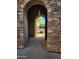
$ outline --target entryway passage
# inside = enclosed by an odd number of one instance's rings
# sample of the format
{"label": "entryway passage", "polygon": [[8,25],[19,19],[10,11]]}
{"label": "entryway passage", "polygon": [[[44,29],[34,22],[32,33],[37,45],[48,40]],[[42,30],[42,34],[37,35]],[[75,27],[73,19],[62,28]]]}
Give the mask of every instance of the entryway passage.
{"label": "entryway passage", "polygon": [[16,59],[61,59],[61,55],[60,57],[61,54],[59,53],[55,53],[47,52],[42,44],[43,44],[43,42],[41,38],[37,39],[39,38],[35,38],[33,37],[28,39],[31,41],[29,41],[29,45],[25,48],[24,49],[20,49],[16,50],[19,52],[17,52],[18,54],[18,58]]}
{"label": "entryway passage", "polygon": [[41,14],[39,10],[39,14],[40,16],[35,19],[35,37],[45,37],[45,19],[46,21],[45,16],[41,16],[40,14]]}
{"label": "entryway passage", "polygon": [[31,7],[30,7],[27,13],[28,23],[28,36],[31,37],[43,37],[45,41],[46,39],[47,41],[47,10],[44,6],[40,5],[35,5]]}

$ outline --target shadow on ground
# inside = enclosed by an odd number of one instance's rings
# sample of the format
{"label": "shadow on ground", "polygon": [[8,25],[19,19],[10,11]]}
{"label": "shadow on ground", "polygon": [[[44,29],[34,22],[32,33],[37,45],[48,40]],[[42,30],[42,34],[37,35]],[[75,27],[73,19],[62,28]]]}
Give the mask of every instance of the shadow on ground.
{"label": "shadow on ground", "polygon": [[30,40],[29,44],[26,48],[22,49],[17,49],[17,59],[61,59],[61,54],[59,53],[54,53],[48,52],[43,48],[42,43],[42,38],[41,40],[37,38],[31,38],[28,40]]}

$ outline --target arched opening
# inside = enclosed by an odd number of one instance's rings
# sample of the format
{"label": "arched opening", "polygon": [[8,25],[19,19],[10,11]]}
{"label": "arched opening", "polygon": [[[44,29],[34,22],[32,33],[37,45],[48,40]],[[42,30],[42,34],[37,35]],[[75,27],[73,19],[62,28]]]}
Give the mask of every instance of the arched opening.
{"label": "arched opening", "polygon": [[40,10],[38,14],[40,16],[36,17],[35,22],[35,37],[43,37],[41,38],[45,37],[45,29],[46,31],[45,26],[45,20],[46,20],[44,15],[41,15]]}
{"label": "arched opening", "polygon": [[30,7],[27,13],[28,25],[28,37],[44,37],[46,41],[47,39],[47,11],[45,7],[41,5],[35,5],[31,7]]}
{"label": "arched opening", "polygon": [[[30,38],[32,37],[36,38],[34,37],[37,37],[35,33],[36,33],[36,26],[35,25],[37,21],[36,20],[41,17],[41,18],[46,20],[44,21],[45,23],[44,29],[41,30],[43,30],[42,33],[44,31],[43,35],[44,33],[43,37],[43,41],[41,42],[46,42],[47,40],[47,9],[43,1],[39,0],[33,0],[31,1],[30,1],[25,5],[23,14],[24,24],[24,46],[26,47],[30,42]],[[40,16],[39,14],[40,11]],[[45,32],[44,30],[45,28]],[[41,37],[42,37],[42,36],[41,35]]]}

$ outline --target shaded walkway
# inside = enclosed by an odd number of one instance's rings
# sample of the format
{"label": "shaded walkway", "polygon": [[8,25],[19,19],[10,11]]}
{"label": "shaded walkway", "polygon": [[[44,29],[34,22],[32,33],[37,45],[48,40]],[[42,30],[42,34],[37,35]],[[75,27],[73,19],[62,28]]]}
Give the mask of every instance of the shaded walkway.
{"label": "shaded walkway", "polygon": [[42,40],[35,38],[30,38],[30,41],[29,46],[23,49],[18,49],[17,51],[18,57],[17,55],[18,58],[16,59],[61,59],[60,53],[52,53],[48,52],[43,48],[42,44]]}

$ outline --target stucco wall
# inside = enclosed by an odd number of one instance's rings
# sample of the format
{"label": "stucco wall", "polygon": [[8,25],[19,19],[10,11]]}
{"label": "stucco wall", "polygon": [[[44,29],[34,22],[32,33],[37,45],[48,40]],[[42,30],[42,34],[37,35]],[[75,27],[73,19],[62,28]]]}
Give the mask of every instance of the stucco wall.
{"label": "stucco wall", "polygon": [[[48,19],[47,27],[48,31],[47,29],[47,50],[50,51],[56,52],[60,52],[61,48],[61,7],[60,2],[62,1],[58,0],[42,0],[42,3],[41,0],[38,0],[38,2],[41,2],[39,4],[43,5],[43,2],[47,9],[47,16],[48,14],[47,19],[48,17],[47,21]],[[25,42],[24,37],[26,37],[27,39],[28,35],[28,31],[27,26],[28,28],[27,20],[25,19],[28,19],[23,16],[25,15],[24,12],[25,14],[24,9],[27,10],[25,8],[28,4],[28,3],[30,0],[18,0],[17,3],[17,28],[18,32],[17,30],[18,34],[17,32],[18,38],[17,39],[18,43],[18,45],[17,43],[18,48],[24,48],[24,40]],[[36,1],[35,3],[31,3],[33,4],[37,4]],[[34,0],[31,0],[32,1]]]}

